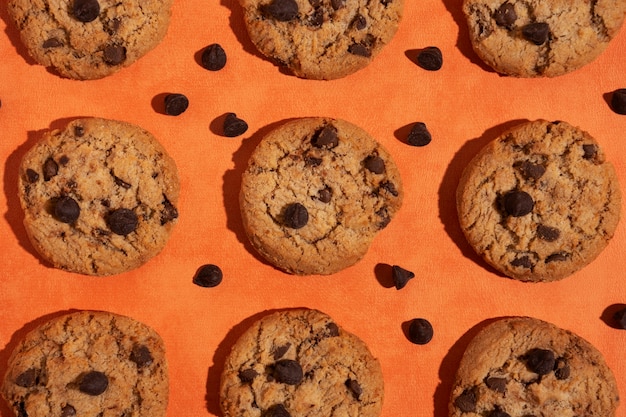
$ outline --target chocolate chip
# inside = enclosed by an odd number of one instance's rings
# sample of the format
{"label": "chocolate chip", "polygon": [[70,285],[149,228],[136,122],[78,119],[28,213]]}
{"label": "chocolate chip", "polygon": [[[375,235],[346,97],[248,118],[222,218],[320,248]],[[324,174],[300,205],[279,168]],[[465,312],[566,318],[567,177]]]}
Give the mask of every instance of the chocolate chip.
{"label": "chocolate chip", "polygon": [[92,396],[96,396],[101,394],[105,392],[108,387],[109,382],[107,377],[104,373],[97,371],[91,371],[84,374],[81,378],[78,387],[80,391],[84,393]]}
{"label": "chocolate chip", "polygon": [[26,177],[28,182],[30,183],[34,183],[38,181],[39,177],[39,175],[35,170],[28,168],[26,171]]}
{"label": "chocolate chip", "polygon": [[541,239],[548,242],[553,242],[558,239],[560,235],[560,231],[559,229],[542,224],[539,224],[537,228],[537,236]]}
{"label": "chocolate chip", "polygon": [[130,360],[136,364],[138,368],[143,368],[149,366],[153,363],[153,357],[148,347],[144,345],[136,344],[133,348],[130,355]]}
{"label": "chocolate chip", "polygon": [[74,135],[77,137],[83,137],[85,133],[85,131],[84,127],[80,125],[76,125],[74,128]]}
{"label": "chocolate chip", "polygon": [[294,0],[272,0],[272,2],[268,4],[261,6],[261,11],[266,14],[272,17],[278,21],[285,22],[293,20],[297,18],[299,11],[297,2]]}
{"label": "chocolate chip", "polygon": [[179,217],[178,211],[174,205],[164,196],[164,201],[162,202],[163,208],[160,221],[162,226],[174,220]]}
{"label": "chocolate chip", "polygon": [[517,15],[515,11],[514,5],[511,3],[505,2],[495,11],[494,15],[494,19],[497,25],[511,30],[517,19]]}
{"label": "chocolate chip", "polygon": [[323,9],[317,7],[309,17],[308,20],[308,24],[313,27],[317,28],[321,27],[324,21],[324,13]]}
{"label": "chocolate chip", "polygon": [[558,358],[555,363],[554,371],[555,375],[555,377],[559,380],[564,380],[568,378],[569,378],[571,372],[570,367],[565,358]]}
{"label": "chocolate chip", "polygon": [[62,196],[54,201],[54,215],[56,219],[64,223],[70,224],[74,222],[79,218],[80,214],[80,208],[77,202],[72,198],[68,196]]}
{"label": "chocolate chip", "polygon": [[259,374],[255,369],[249,368],[250,369],[243,370],[238,373],[238,376],[242,383],[251,383]]}
{"label": "chocolate chip", "polygon": [[63,166],[66,166],[69,162],[69,157],[66,155],[64,155],[59,158],[59,164]]}
{"label": "chocolate chip", "polygon": [[611,96],[611,100],[610,105],[611,109],[616,113],[622,115],[626,115],[626,88],[621,88],[623,89],[618,89],[613,92]]}
{"label": "chocolate chip", "polygon": [[280,346],[276,347],[276,348],[273,353],[273,357],[275,361],[283,357],[288,351],[292,344],[288,343],[287,344]]}
{"label": "chocolate chip", "polygon": [[526,192],[517,190],[513,190],[505,194],[503,198],[504,208],[507,214],[514,217],[518,217],[523,216],[528,214],[533,211],[534,206],[534,202],[531,196]]}
{"label": "chocolate chip", "polygon": [[412,343],[420,345],[424,345],[430,342],[433,336],[433,328],[431,324],[428,320],[421,318],[417,318],[412,320],[409,326],[408,333],[409,339]]}
{"label": "chocolate chip", "polygon": [[15,384],[21,387],[25,388],[29,388],[35,386],[37,382],[38,376],[38,371],[33,368],[29,368],[16,377]]}
{"label": "chocolate chip", "polygon": [[421,122],[416,122],[413,126],[407,137],[407,143],[412,146],[422,147],[427,145],[431,142],[432,138],[431,134],[428,129],[425,123]]}
{"label": "chocolate chip", "polygon": [[317,131],[314,135],[311,142],[313,146],[317,148],[332,149],[338,145],[338,140],[337,129],[331,125],[327,125]]}
{"label": "chocolate chip", "polygon": [[529,161],[523,161],[514,164],[514,167],[518,169],[524,178],[528,180],[536,180],[542,177],[546,170],[545,166],[539,164],[535,164]]}
{"label": "chocolate chip", "polygon": [[488,416],[491,417],[511,417],[510,414],[507,413],[500,409],[495,408],[492,412],[490,412]]}
{"label": "chocolate chip", "polygon": [[111,212],[107,217],[106,222],[110,230],[114,233],[120,235],[125,236],[131,233],[137,229],[138,225],[138,217],[132,210],[124,208],[120,208]]}
{"label": "chocolate chip", "polygon": [[546,265],[548,263],[560,261],[566,261],[569,257],[569,255],[565,252],[558,252],[550,255],[546,257],[545,261]]}
{"label": "chocolate chip", "polygon": [[346,6],[346,0],[331,0],[331,5],[334,10],[338,10]]}
{"label": "chocolate chip", "polygon": [[371,57],[371,51],[370,47],[363,43],[352,43],[348,48],[348,52],[354,55],[360,56],[368,58]]}
{"label": "chocolate chip", "polygon": [[395,287],[399,290],[405,287],[409,280],[415,277],[414,273],[397,265],[392,265],[392,277]]}
{"label": "chocolate chip", "polygon": [[43,42],[42,47],[45,49],[56,48],[64,45],[63,44],[62,41],[57,38],[53,37],[54,38],[50,38]]}
{"label": "chocolate chip", "polygon": [[283,217],[284,219],[284,224],[288,227],[295,229],[303,228],[308,222],[309,217],[307,209],[302,204],[298,203],[292,203],[285,208]]}
{"label": "chocolate chip", "polygon": [[189,105],[189,101],[187,97],[183,94],[179,93],[172,93],[166,95],[164,99],[165,109],[165,114],[173,116],[177,116],[185,112]]}
{"label": "chocolate chip", "polygon": [[583,150],[583,158],[587,160],[591,160],[595,158],[597,154],[597,148],[595,145],[591,144],[585,144],[582,146]]}
{"label": "chocolate chip", "polygon": [[354,19],[352,23],[352,26],[358,30],[362,30],[366,28],[367,26],[367,20],[363,15],[359,14],[357,14]]}
{"label": "chocolate chip", "polygon": [[193,278],[193,283],[201,287],[210,288],[218,286],[222,281],[223,277],[223,273],[220,267],[216,265],[212,264],[207,264],[200,267],[197,271]]}
{"label": "chocolate chip", "polygon": [[103,55],[105,63],[111,66],[121,65],[126,59],[126,47],[119,45],[107,45],[103,51]]}
{"label": "chocolate chip", "polygon": [[111,169],[110,173],[113,178],[115,184],[120,187],[125,189],[129,189],[131,188],[131,184],[128,183],[118,177],[114,175],[113,171]]}
{"label": "chocolate chip", "polygon": [[48,181],[58,174],[58,171],[59,167],[55,160],[51,157],[45,160],[43,167],[43,171],[44,181]]}
{"label": "chocolate chip", "polygon": [[442,52],[438,47],[434,46],[430,46],[421,50],[418,54],[416,60],[417,64],[422,68],[429,71],[436,71],[442,68],[443,62]]}
{"label": "chocolate chip", "polygon": [[454,403],[455,406],[465,413],[472,413],[476,411],[477,400],[477,396],[476,389],[473,387],[464,390],[459,396],[455,398]]}
{"label": "chocolate chip", "polygon": [[613,319],[618,327],[622,329],[626,330],[626,308],[622,308],[614,313],[613,315]]}
{"label": "chocolate chip", "polygon": [[530,269],[534,266],[529,256],[526,255],[515,258],[510,264],[515,267],[521,267],[525,268]]}
{"label": "chocolate chip", "polygon": [[334,337],[339,336],[340,333],[339,328],[336,323],[332,322],[328,322],[326,326],[326,329],[330,337]]}
{"label": "chocolate chip", "polygon": [[555,366],[555,356],[553,351],[545,349],[538,348],[534,348],[527,352],[524,356],[524,360],[528,369],[535,373],[539,375],[546,375],[551,372],[552,372]]}
{"label": "chocolate chip", "polygon": [[360,400],[360,398],[363,392],[363,390],[358,381],[352,379],[348,379],[345,383],[346,387],[350,390],[356,400]]}
{"label": "chocolate chip", "polygon": [[541,45],[545,43],[548,39],[550,35],[550,28],[548,24],[544,22],[536,22],[525,25],[522,29],[522,34],[525,39],[531,42],[536,45]]}
{"label": "chocolate chip", "polygon": [[224,48],[219,44],[215,43],[206,47],[203,52],[201,58],[202,66],[206,69],[212,71],[218,71],[225,67],[227,61],[227,57]]}
{"label": "chocolate chip", "polygon": [[76,415],[76,411],[74,407],[68,404],[64,406],[63,406],[61,410],[61,417],[75,417]]}
{"label": "chocolate chip", "polygon": [[284,406],[281,404],[277,404],[270,407],[262,413],[262,417],[291,417],[291,416]]}
{"label": "chocolate chip", "polygon": [[392,182],[388,181],[385,181],[380,183],[380,189],[386,191],[395,197],[396,197],[400,194],[399,193],[396,188],[396,187]]}
{"label": "chocolate chip", "polygon": [[235,113],[227,113],[223,125],[223,132],[226,137],[234,137],[244,134],[248,129],[248,124],[243,120],[237,117]]}
{"label": "chocolate chip", "polygon": [[485,383],[488,388],[494,391],[501,393],[505,393],[506,391],[506,386],[507,382],[506,378],[500,377],[489,377],[485,379]]}
{"label": "chocolate chip", "polygon": [[304,158],[305,166],[317,167],[318,166],[322,164],[323,160],[320,158],[315,157],[311,156],[305,156]]}
{"label": "chocolate chip", "polygon": [[97,0],[75,0],[73,6],[73,15],[80,21],[85,23],[90,22],[96,19],[100,12],[100,6]]}
{"label": "chocolate chip", "polygon": [[382,174],[385,170],[385,165],[384,160],[380,157],[376,155],[372,155],[367,157],[364,161],[364,165],[366,169],[375,174]]}
{"label": "chocolate chip", "polygon": [[288,359],[284,359],[275,363],[274,368],[274,377],[279,383],[283,383],[289,385],[297,385],[302,381],[303,377],[303,371],[301,365],[297,361]]}

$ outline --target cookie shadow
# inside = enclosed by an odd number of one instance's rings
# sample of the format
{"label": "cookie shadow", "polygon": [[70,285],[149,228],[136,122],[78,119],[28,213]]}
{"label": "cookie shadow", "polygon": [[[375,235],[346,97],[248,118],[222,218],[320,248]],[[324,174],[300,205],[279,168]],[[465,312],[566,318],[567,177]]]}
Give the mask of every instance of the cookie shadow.
{"label": "cookie shadow", "polygon": [[469,140],[456,152],[446,170],[443,177],[438,193],[439,217],[444,225],[444,229],[450,238],[454,241],[461,251],[463,256],[480,265],[487,270],[497,275],[504,277],[505,276],[486,263],[473,249],[468,243],[460,226],[456,206],[456,190],[461,176],[464,169],[478,152],[486,145],[511,128],[528,120],[512,120],[490,128],[485,131],[480,137]]}
{"label": "cookie shadow", "polygon": [[[231,13],[229,19],[229,24],[237,39],[242,46],[244,51],[252,55],[254,55],[267,61],[271,62],[268,58],[261,54],[251,40],[248,33],[245,23],[243,9],[238,0],[220,0],[220,4],[225,7],[230,9]],[[227,55],[228,51],[226,51]]]}
{"label": "cookie shadow", "polygon": [[29,54],[27,49],[21,41],[20,33],[17,27],[9,15],[8,11],[8,7],[4,1],[1,7],[0,5],[0,18],[6,23],[5,32],[6,36],[14,47],[18,55],[20,55],[25,61],[27,65],[32,66],[38,65],[36,61]]}

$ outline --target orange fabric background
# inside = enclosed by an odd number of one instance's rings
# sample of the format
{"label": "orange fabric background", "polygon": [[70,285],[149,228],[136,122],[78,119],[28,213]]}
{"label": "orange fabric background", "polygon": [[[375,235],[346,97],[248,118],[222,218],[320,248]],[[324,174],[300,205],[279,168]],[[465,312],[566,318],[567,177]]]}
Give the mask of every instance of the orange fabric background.
{"label": "orange fabric background", "polygon": [[[2,3],[0,10],[0,158],[2,165],[0,204],[0,371],[3,375],[10,352],[24,333],[52,315],[75,309],[100,309],[128,315],[157,329],[167,345],[171,382],[169,415],[220,415],[217,396],[220,369],[229,348],[250,322],[264,311],[299,306],[321,309],[346,329],[360,336],[381,361],[385,377],[384,416],[446,416],[449,391],[461,353],[482,322],[500,316],[527,315],[546,320],[584,336],[602,352],[616,375],[622,396],[626,398],[626,331],[611,328],[604,320],[615,304],[626,303],[625,256],[626,222],[622,221],[612,242],[595,262],[570,278],[551,284],[525,284],[501,277],[479,260],[464,240],[456,219],[454,191],[462,168],[477,151],[505,129],[525,119],[565,120],[588,131],[600,142],[626,188],[626,118],[610,111],[606,94],[626,86],[626,31],[622,31],[601,57],[577,72],[554,79],[527,80],[501,77],[481,64],[469,45],[459,0],[407,0],[399,33],[368,68],[343,79],[325,82],[298,79],[283,73],[257,54],[247,36],[237,0],[176,0],[168,36],[156,49],[127,69],[103,80],[79,82],[60,78],[28,59]],[[78,116],[96,116],[123,120],[140,125],[157,136],[178,164],[182,185],[179,222],[164,252],[138,270],[108,278],[86,277],[53,269],[41,262],[26,237],[17,195],[17,172],[21,157],[46,129],[58,127]],[[295,277],[280,272],[258,258],[245,239],[239,215],[237,199],[240,175],[254,146],[269,129],[284,120],[304,116],[331,116],[353,122],[371,133],[393,154],[404,178],[406,200],[398,216],[379,234],[366,257],[359,264],[331,277]],[[434,339],[425,346],[411,345],[403,334],[403,324],[416,316],[428,319],[434,325]],[[228,53],[228,65],[219,72],[207,72],[196,62],[201,49],[217,41]],[[247,121],[251,129],[239,138],[225,138],[215,133],[216,119],[231,111]],[[411,61],[417,49],[432,45],[442,48],[445,66],[438,72],[426,72]],[[197,268],[204,263],[217,263],[224,271],[223,284],[211,289],[196,287],[191,280]],[[181,92],[190,98],[190,108],[178,118],[162,114],[159,107],[164,93]],[[434,138],[425,148],[409,147],[402,140],[410,123],[425,121]],[[401,292],[390,286],[389,265],[398,264],[417,274]],[[8,406],[0,401],[0,415],[9,417]],[[626,416],[626,405],[622,404],[617,416]]]}

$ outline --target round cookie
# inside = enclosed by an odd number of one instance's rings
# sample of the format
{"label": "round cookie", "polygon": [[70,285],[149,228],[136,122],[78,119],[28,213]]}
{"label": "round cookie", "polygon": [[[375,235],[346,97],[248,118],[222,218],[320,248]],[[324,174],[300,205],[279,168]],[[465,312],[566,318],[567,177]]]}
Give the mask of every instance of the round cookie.
{"label": "round cookie", "polygon": [[52,68],[59,74],[65,77],[79,80],[98,79],[112,74],[132,64],[151,50],[163,39],[167,31],[170,19],[172,0],[126,0],[122,2],[109,0],[8,0],[8,11],[20,32],[20,36],[29,53],[39,64]]}
{"label": "round cookie", "polygon": [[245,230],[254,248],[271,263],[289,273],[301,275],[332,274],[356,263],[366,254],[372,241],[379,231],[386,227],[401,206],[403,195],[400,174],[389,153],[375,140],[359,127],[342,120],[326,118],[302,118],[287,122],[265,136],[254,151],[243,174],[240,196],[240,206]]}
{"label": "round cookie", "polygon": [[480,58],[499,73],[519,77],[554,77],[573,71],[591,62],[605,50],[609,43],[619,32],[626,14],[626,2],[621,1],[603,0],[591,2],[584,0],[464,0],[463,9],[468,24],[470,40],[475,51]]}
{"label": "round cookie", "polygon": [[316,310],[297,309],[272,313],[255,322],[237,341],[226,359],[220,385],[220,402],[224,417],[297,416],[319,417],[334,415],[368,417],[380,416],[384,394],[383,378],[380,364],[372,355],[362,340],[339,327],[329,316]]}
{"label": "round cookie", "polygon": [[589,134],[567,123],[538,120],[524,123],[509,130],[483,148],[464,169],[457,190],[457,209],[461,227],[470,244],[488,263],[507,276],[523,281],[541,282],[559,280],[577,271],[595,259],[606,246],[612,237],[619,221],[621,206],[620,188],[613,166],[607,161],[601,147]]}
{"label": "round cookie", "polygon": [[471,340],[462,357],[453,384],[449,406],[449,417],[496,416],[500,417],[547,416],[614,416],[619,403],[619,395],[615,378],[599,351],[580,336],[549,323],[529,317],[514,317],[499,320],[487,325]]}
{"label": "round cookie", "polygon": [[337,79],[348,75],[368,65],[396,33],[402,14],[403,0],[240,0],[244,13],[245,24],[251,39],[261,53],[272,59],[279,65],[286,68],[298,77],[310,79]]}
{"label": "round cookie", "polygon": [[26,153],[21,163],[18,188],[20,201],[25,213],[24,224],[29,237],[37,251],[57,268],[88,275],[111,275],[137,268],[163,249],[178,218],[179,181],[175,162],[151,134],[139,127],[125,122],[95,118],[74,119],[62,130],[47,131],[41,140]]}
{"label": "round cookie", "polygon": [[19,343],[10,356],[2,388],[2,394],[17,416],[42,417],[54,416],[109,417],[125,416],[148,417],[165,417],[168,400],[168,369],[163,341],[153,329],[128,317],[106,312],[78,311],[57,317],[33,330]]}

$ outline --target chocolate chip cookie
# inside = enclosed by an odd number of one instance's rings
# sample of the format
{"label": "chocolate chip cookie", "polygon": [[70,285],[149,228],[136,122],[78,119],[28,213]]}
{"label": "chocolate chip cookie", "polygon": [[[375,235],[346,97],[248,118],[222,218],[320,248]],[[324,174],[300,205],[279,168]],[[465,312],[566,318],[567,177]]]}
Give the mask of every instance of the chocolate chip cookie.
{"label": "chocolate chip cookie", "polygon": [[486,326],[471,341],[463,355],[453,383],[449,406],[449,417],[492,416],[504,417],[541,416],[614,416],[619,403],[616,380],[600,352],[580,336],[549,323],[529,317],[514,317],[498,320]]}
{"label": "chocolate chip cookie", "polygon": [[96,118],[72,120],[64,129],[48,131],[24,156],[20,167],[18,188],[20,201],[25,214],[24,225],[32,243],[37,251],[57,268],[88,275],[111,275],[137,268],[161,251],[167,242],[178,217],[179,180],[175,163],[152,134],[135,125],[119,121]]}
{"label": "chocolate chip cookie", "polygon": [[302,416],[319,417],[332,415],[370,417],[380,416],[384,394],[383,380],[381,367],[362,340],[338,326],[329,316],[316,310],[297,309],[272,313],[258,320],[241,336],[226,359],[220,385],[220,402],[224,417],[281,416]]}
{"label": "chocolate chip cookie", "polygon": [[365,255],[378,232],[387,226],[401,206],[403,195],[402,183],[399,172],[389,153],[374,139],[362,129],[346,121],[328,118],[302,118],[285,123],[265,136],[254,151],[243,174],[240,196],[240,204],[244,227],[253,247],[274,265],[289,273],[301,275],[332,274],[354,264]]}
{"label": "chocolate chip cookie", "polygon": [[337,79],[348,75],[368,65],[391,40],[396,33],[402,14],[403,0],[240,0],[244,13],[245,24],[251,39],[260,52],[299,77],[310,79]]}
{"label": "chocolate chip cookie", "polygon": [[540,120],[524,123],[506,132],[486,146],[468,165],[462,175],[457,191],[457,208],[461,227],[471,246],[491,265],[509,277],[524,281],[552,281],[564,278],[593,261],[608,244],[614,233],[620,217],[621,203],[620,187],[613,167],[607,160],[598,142],[586,132],[565,122],[550,122]]}
{"label": "chocolate chip cookie", "polygon": [[2,387],[2,395],[18,417],[80,416],[85,417],[109,417],[118,416],[165,417],[168,400],[168,369],[163,341],[153,329],[131,318],[106,312],[88,311],[78,311],[57,317],[38,327],[21,340],[10,356]]}
{"label": "chocolate chip cookie", "polygon": [[554,77],[573,71],[593,61],[605,50],[609,43],[619,32],[626,14],[626,3],[622,1],[550,0],[464,0],[463,11],[467,19],[470,39],[474,49],[480,58],[499,73],[519,77]]}
{"label": "chocolate chip cookie", "polygon": [[78,80],[97,79],[113,74],[122,68],[130,65],[154,48],[165,36],[169,25],[172,0],[126,0],[122,2],[109,0],[8,0],[8,11],[20,33],[21,39],[30,54],[39,64],[49,67],[62,76]]}

